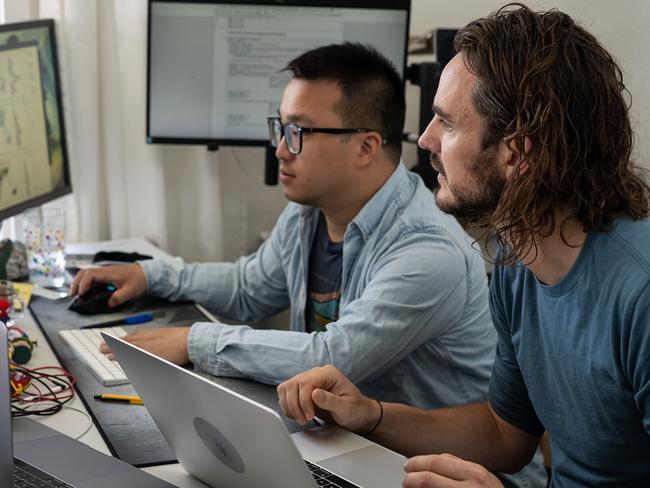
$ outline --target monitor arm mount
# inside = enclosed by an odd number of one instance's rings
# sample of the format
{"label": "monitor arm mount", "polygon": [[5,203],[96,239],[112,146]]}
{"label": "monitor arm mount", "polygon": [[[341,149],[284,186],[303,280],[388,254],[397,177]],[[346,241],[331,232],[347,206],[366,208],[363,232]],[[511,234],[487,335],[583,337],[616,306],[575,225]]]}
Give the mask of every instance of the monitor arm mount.
{"label": "monitor arm mount", "polygon": [[[274,186],[278,184],[279,163],[275,155],[275,151],[276,149],[269,144],[265,144],[265,162],[264,183],[268,186]],[[206,145],[209,152],[215,152],[219,150],[219,145],[215,143]]]}
{"label": "monitor arm mount", "polygon": [[275,155],[276,148],[275,148],[268,143],[265,147],[265,162],[264,181],[265,185],[270,186],[274,186],[278,184],[279,162]]}

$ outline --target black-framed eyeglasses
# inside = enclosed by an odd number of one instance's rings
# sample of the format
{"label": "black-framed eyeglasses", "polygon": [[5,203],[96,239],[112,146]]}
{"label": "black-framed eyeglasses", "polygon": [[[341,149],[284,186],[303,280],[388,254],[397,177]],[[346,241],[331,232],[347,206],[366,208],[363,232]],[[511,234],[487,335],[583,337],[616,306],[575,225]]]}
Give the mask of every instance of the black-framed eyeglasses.
{"label": "black-framed eyeglasses", "polygon": [[[303,133],[314,133],[343,134],[373,132],[378,132],[377,130],[366,128],[306,128],[294,123],[282,124],[280,117],[268,117],[267,120],[270,141],[272,146],[277,148],[283,136],[288,150],[291,154],[297,155],[302,151]],[[386,140],[381,142],[385,144]]]}

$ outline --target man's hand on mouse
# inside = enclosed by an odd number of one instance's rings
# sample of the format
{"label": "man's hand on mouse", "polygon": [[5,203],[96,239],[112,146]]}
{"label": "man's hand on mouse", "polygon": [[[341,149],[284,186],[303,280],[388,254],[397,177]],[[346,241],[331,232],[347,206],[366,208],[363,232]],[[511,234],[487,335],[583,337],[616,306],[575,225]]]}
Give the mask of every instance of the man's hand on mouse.
{"label": "man's hand on mouse", "polygon": [[102,268],[96,268],[81,270],[76,276],[70,290],[70,295],[84,295],[94,284],[101,283],[111,283],[116,287],[116,291],[112,295],[108,303],[109,307],[115,307],[120,305],[125,302],[137,297],[146,291],[147,285],[145,274],[139,264],[130,264],[128,265],[119,265]]}
{"label": "man's hand on mouse", "polygon": [[[122,339],[150,352],[162,358],[179,365],[183,365],[189,363],[188,349],[187,344],[190,327],[169,327],[167,328],[151,329],[132,333],[122,337]],[[100,348],[101,352],[108,355],[109,359],[115,359],[106,343],[101,343]]]}

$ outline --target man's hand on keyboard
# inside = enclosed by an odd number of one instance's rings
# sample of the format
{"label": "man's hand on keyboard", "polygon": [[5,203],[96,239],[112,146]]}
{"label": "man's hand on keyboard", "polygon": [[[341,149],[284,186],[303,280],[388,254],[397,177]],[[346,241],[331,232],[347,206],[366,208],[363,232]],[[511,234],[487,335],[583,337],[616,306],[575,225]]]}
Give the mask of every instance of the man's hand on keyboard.
{"label": "man's hand on keyboard", "polygon": [[128,265],[118,265],[101,268],[94,268],[82,270],[76,275],[70,290],[70,295],[82,295],[88,291],[95,283],[112,283],[117,289],[112,295],[108,303],[110,307],[118,306],[125,302],[137,297],[146,291],[147,285],[145,274],[139,264],[130,264]]}
{"label": "man's hand on keyboard", "polygon": [[[179,365],[187,364],[189,360],[187,343],[190,327],[166,327],[168,328],[153,329],[136,332],[126,335],[122,339],[150,352],[162,358]],[[100,351],[108,355],[113,360],[111,352],[106,343],[100,344]]]}

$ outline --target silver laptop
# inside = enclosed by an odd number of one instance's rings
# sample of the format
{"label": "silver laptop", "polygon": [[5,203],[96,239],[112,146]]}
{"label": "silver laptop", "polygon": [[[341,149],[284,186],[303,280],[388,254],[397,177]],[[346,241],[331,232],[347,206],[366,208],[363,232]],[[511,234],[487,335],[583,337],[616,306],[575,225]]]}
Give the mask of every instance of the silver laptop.
{"label": "silver laptop", "polygon": [[280,416],[273,410],[181,367],[175,365],[122,340],[101,332],[104,338],[146,406],[153,419],[186,471],[211,487],[245,488],[316,487],[401,487],[404,457],[366,439],[334,426],[290,435]]}
{"label": "silver laptop", "polygon": [[7,339],[7,330],[4,324],[0,324],[0,487],[7,488],[34,487],[114,488],[117,486],[151,488],[174,488],[170,484],[115,458],[103,454],[84,444],[28,418],[14,419],[12,428]]}

